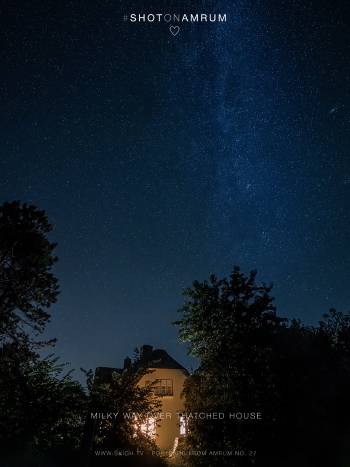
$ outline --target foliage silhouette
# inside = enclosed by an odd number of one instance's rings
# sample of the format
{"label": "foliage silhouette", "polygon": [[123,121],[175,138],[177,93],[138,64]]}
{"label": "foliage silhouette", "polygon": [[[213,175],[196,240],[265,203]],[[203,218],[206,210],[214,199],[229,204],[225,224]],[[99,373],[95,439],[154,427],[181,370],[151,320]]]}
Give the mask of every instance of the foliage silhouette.
{"label": "foliage silhouette", "polygon": [[76,465],[84,425],[82,419],[87,398],[80,384],[74,381],[69,373],[65,373],[65,365],[59,364],[56,357],[40,358],[37,351],[45,345],[55,341],[38,341],[38,336],[43,332],[50,317],[48,309],[56,301],[59,291],[58,282],[51,269],[57,260],[53,253],[55,245],[47,238],[52,229],[45,212],[35,207],[16,201],[0,205],[0,414],[0,440],[1,448],[0,457],[1,463],[10,466],[59,466],[69,461]]}
{"label": "foliage silhouette", "polygon": [[84,426],[82,417],[87,400],[84,390],[78,382],[74,381],[69,373],[65,372],[65,365],[58,363],[58,359],[52,356],[43,359],[29,350],[25,351],[23,346],[17,347],[13,344],[7,344],[2,350],[0,362],[0,429],[1,459],[7,466],[55,466],[78,459]]}
{"label": "foliage silhouette", "polygon": [[48,221],[46,213],[33,206],[14,201],[0,206],[0,345],[11,342],[28,344],[29,337],[34,342],[32,335],[37,335],[43,331],[50,317],[47,309],[56,301],[58,294],[58,282],[51,270],[57,259],[53,252],[56,245],[48,240],[48,235],[52,228]]}
{"label": "foliage silhouette", "polygon": [[[229,278],[220,280],[211,275],[209,281],[194,282],[192,288],[185,290],[185,303],[181,310],[182,317],[177,323],[181,339],[188,344],[190,353],[200,359],[199,367],[188,380],[184,392],[186,399],[186,409],[188,413],[209,412],[225,413],[224,419],[214,421],[189,419],[189,434],[186,440],[186,448],[195,450],[244,452],[244,455],[183,456],[183,465],[222,465],[271,467],[282,465],[286,466],[331,467],[345,466],[350,459],[348,444],[350,429],[350,409],[347,400],[350,388],[350,362],[349,355],[350,317],[332,310],[317,327],[305,326],[295,320],[289,322],[276,314],[270,286],[256,283],[256,271],[246,276],[236,266]],[[228,416],[237,413],[261,412],[261,420],[239,421]]]}

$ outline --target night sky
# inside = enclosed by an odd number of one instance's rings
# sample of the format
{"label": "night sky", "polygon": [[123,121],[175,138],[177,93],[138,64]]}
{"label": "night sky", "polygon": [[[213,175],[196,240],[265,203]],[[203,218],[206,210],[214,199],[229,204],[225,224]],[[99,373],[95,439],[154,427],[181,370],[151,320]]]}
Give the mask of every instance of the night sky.
{"label": "night sky", "polygon": [[[279,314],[314,323],[332,306],[342,311],[350,311],[350,215],[349,8],[346,1],[275,0],[207,1],[68,1],[33,1],[27,2],[0,2],[1,67],[0,98],[1,133],[0,202],[18,199],[45,209],[54,227],[52,239],[57,242],[58,263],[55,271],[61,281],[61,297],[53,308],[47,336],[59,338],[55,352],[74,367],[120,366],[124,357],[144,342],[165,349],[185,366],[193,365],[177,338],[177,329],[172,325],[182,301],[181,291],[196,279],[206,279],[210,273],[226,276],[237,263],[246,271],[257,268],[260,280],[273,283]],[[166,24],[134,24],[123,21],[123,14],[143,12],[200,12],[227,13],[227,23],[181,25],[181,32],[173,38]]]}

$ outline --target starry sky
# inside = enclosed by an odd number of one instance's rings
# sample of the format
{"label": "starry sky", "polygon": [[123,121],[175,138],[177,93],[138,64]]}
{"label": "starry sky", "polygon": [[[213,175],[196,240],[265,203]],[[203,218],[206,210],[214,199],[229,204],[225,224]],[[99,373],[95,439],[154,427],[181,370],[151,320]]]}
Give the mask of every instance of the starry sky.
{"label": "starry sky", "polygon": [[[177,338],[177,330],[172,324],[182,303],[181,291],[196,279],[205,279],[212,273],[227,275],[236,263],[245,271],[257,268],[260,280],[274,283],[274,294],[280,315],[300,318],[307,323],[315,323],[331,306],[343,311],[350,311],[350,217],[349,8],[344,0],[292,0],[168,1],[98,0],[94,2],[35,0],[28,2],[0,2],[1,79],[0,88],[1,153],[0,164],[0,202],[18,199],[45,209],[54,227],[51,239],[57,242],[59,260],[55,272],[60,279],[61,293],[46,335],[59,338],[55,352],[74,367],[118,366],[135,347],[146,343],[163,348],[189,368],[194,364]],[[123,15],[135,12],[226,12],[227,23],[181,25],[180,33],[173,38],[166,24],[134,24],[123,21]]]}

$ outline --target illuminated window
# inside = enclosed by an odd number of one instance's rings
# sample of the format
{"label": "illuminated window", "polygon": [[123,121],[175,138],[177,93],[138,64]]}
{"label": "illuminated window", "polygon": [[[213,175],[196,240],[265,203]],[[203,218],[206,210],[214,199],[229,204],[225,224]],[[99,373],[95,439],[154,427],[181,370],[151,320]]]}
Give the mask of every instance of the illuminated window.
{"label": "illuminated window", "polygon": [[147,418],[144,422],[139,421],[137,417],[135,415],[135,420],[134,424],[135,430],[134,437],[136,437],[138,432],[145,436],[146,436],[152,439],[155,439],[156,435],[156,428],[157,426],[155,417],[151,417]]}
{"label": "illuminated window", "polygon": [[187,433],[187,428],[188,430],[187,424],[187,420],[186,416],[182,415],[181,414],[179,418],[180,426],[180,435],[185,436]]}
{"label": "illuminated window", "polygon": [[157,381],[156,379],[154,386],[153,385],[154,392],[156,395],[161,396],[173,396],[173,381],[170,379],[158,379]]}

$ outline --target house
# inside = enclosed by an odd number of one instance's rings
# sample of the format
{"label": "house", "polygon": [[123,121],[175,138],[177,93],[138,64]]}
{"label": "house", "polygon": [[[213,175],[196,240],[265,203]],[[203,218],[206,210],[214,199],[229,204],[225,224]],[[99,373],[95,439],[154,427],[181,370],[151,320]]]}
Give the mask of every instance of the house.
{"label": "house", "polygon": [[[181,415],[184,411],[184,400],[182,397],[182,393],[185,381],[189,374],[187,370],[175,360],[163,349],[154,349],[149,345],[143,345],[140,349],[140,365],[141,365],[151,370],[151,372],[141,377],[138,385],[145,385],[152,381],[155,394],[161,398],[161,409],[160,416],[157,421],[151,417],[148,422],[142,429],[146,434],[152,437],[161,451],[170,453],[174,452],[180,437],[186,433],[185,420]],[[97,367],[95,375],[99,380],[107,381],[113,372],[121,372],[124,370],[115,368]],[[124,368],[127,368],[131,363],[131,359],[127,358],[124,361]]]}

